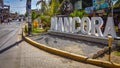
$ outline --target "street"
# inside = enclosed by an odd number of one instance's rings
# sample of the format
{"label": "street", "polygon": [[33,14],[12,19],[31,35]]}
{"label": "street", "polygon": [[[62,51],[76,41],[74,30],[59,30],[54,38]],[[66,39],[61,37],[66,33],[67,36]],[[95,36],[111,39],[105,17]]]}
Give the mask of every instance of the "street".
{"label": "street", "polygon": [[108,67],[113,68],[120,68],[120,14],[120,0],[67,0],[0,0],[0,68],[104,68]]}
{"label": "street", "polygon": [[102,68],[94,65],[93,65],[85,63],[79,62],[72,60],[62,57],[58,56],[52,54],[39,49],[27,43],[21,39],[21,32],[22,24],[23,23],[19,24],[21,22],[12,22],[12,23],[8,25],[4,24],[0,25],[0,68],[89,68],[87,67],[92,68]]}
{"label": "street", "polygon": [[5,23],[0,25],[0,51],[8,47],[16,42],[18,41],[15,39],[17,39],[16,36],[18,34],[16,34],[19,30],[20,29],[22,24],[20,24],[20,22],[15,21],[13,22],[8,23],[10,24]]}
{"label": "street", "polygon": [[14,59],[17,59],[14,57],[19,56],[21,56],[17,54],[20,54],[16,51],[14,50],[18,48],[16,48],[17,46],[18,41],[19,43],[18,35],[21,28],[22,23],[20,22],[18,22],[14,21],[16,22],[12,22],[9,24],[1,24],[0,27],[0,68],[18,68],[13,66],[16,65],[17,65]]}

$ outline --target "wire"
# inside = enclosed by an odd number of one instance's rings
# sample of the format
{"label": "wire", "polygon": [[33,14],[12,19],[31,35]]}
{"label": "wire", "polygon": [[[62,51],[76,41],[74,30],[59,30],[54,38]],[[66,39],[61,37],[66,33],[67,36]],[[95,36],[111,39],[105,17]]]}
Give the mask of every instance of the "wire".
{"label": "wire", "polygon": [[22,6],[20,7],[10,7],[13,8],[26,8],[26,6]]}

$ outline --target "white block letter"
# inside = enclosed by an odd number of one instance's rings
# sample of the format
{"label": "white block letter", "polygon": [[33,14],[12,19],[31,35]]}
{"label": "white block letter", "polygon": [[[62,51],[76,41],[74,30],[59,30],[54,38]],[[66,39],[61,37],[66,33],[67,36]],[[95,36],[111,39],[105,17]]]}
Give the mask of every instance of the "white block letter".
{"label": "white block letter", "polygon": [[[83,17],[82,19],[81,28],[81,32],[84,34],[89,34],[91,29],[91,22],[89,18],[87,17]],[[86,25],[86,31],[85,28],[85,23]]]}
{"label": "white block letter", "polygon": [[80,27],[77,27],[77,30],[75,26],[76,26],[76,23],[80,23],[79,24],[81,23],[81,19],[78,17],[74,17],[72,21],[73,25],[72,23],[72,29],[73,33],[76,32],[80,31]]}
{"label": "white block letter", "polygon": [[64,32],[64,29],[62,17],[59,17],[58,22],[58,31],[60,32]]}
{"label": "white block letter", "polygon": [[56,31],[57,29],[57,17],[52,17],[51,20],[51,26],[50,30],[52,31]]}
{"label": "white block letter", "polygon": [[107,21],[104,32],[104,37],[107,36],[109,35],[107,34],[113,35],[111,36],[115,38],[116,37],[116,33],[114,28],[114,24],[113,17],[108,17]]}
{"label": "white block letter", "polygon": [[72,21],[72,17],[67,18],[69,17],[65,17],[64,20],[64,31],[67,32],[67,33],[72,31],[72,25],[71,27]]}
{"label": "white block letter", "polygon": [[103,25],[103,21],[101,17],[92,17],[91,23],[92,25],[91,26],[92,30],[91,28],[91,34],[96,35],[97,32],[98,36],[104,37],[103,36],[101,29],[102,25]]}

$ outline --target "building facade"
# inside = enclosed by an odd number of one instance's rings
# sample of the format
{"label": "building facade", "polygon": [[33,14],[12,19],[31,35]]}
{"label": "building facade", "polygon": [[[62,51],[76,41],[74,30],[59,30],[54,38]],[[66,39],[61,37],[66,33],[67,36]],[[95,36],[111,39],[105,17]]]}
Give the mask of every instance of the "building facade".
{"label": "building facade", "polygon": [[2,14],[2,10],[3,4],[3,0],[0,0],[0,22],[1,24]]}
{"label": "building facade", "polygon": [[0,0],[0,8],[1,8],[3,4],[3,0]]}
{"label": "building facade", "polygon": [[10,15],[10,6],[8,5],[4,5],[4,4],[3,0],[0,0],[0,23],[3,22],[5,21],[3,20],[8,20],[8,19]]}

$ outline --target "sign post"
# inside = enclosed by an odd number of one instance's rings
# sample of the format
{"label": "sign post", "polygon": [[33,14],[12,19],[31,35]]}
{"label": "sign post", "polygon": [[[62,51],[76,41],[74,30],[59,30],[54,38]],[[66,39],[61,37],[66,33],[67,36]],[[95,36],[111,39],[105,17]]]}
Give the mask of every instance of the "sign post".
{"label": "sign post", "polygon": [[31,0],[27,0],[26,7],[26,9],[28,17],[28,35],[31,36],[32,32],[32,27],[31,14]]}
{"label": "sign post", "polygon": [[108,61],[111,62],[111,52],[112,42],[115,40],[111,37],[113,36],[108,36],[108,42],[109,52]]}

